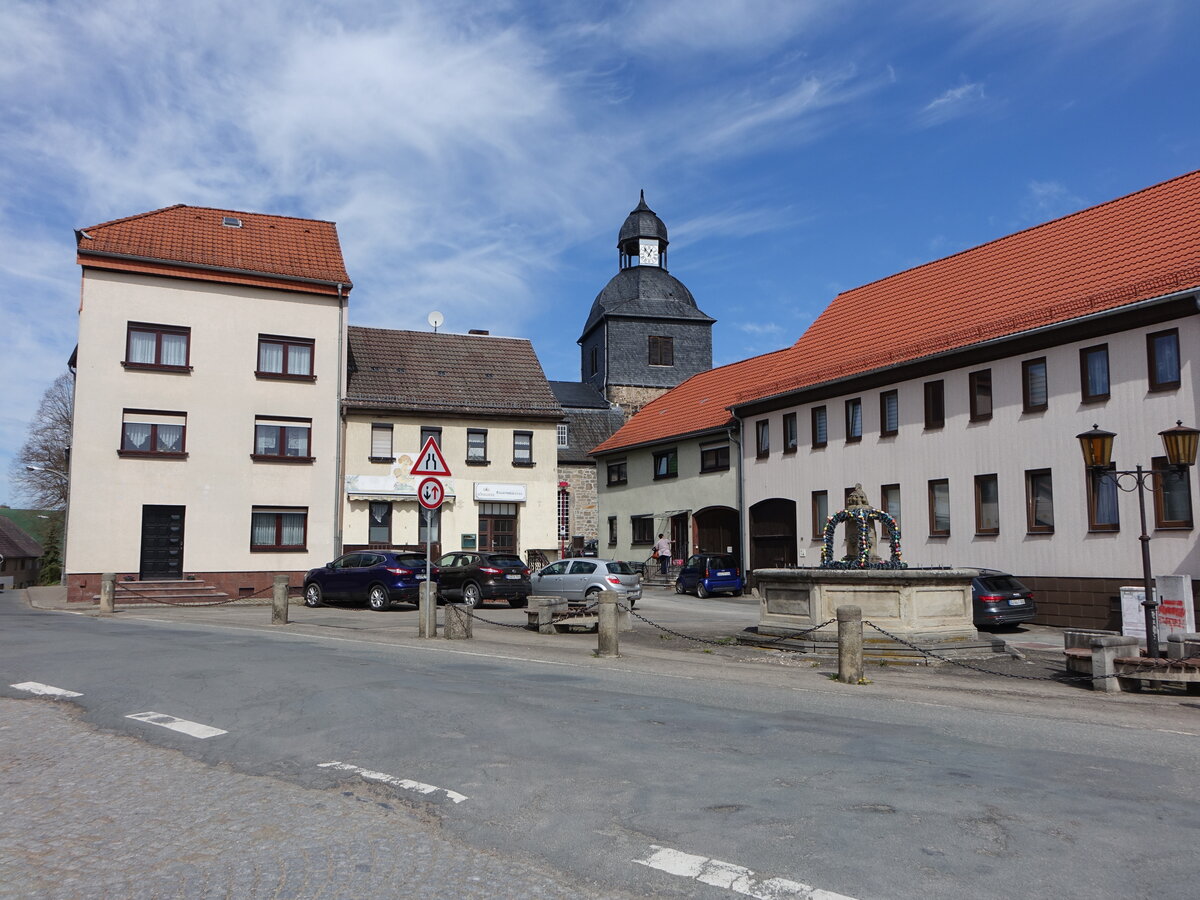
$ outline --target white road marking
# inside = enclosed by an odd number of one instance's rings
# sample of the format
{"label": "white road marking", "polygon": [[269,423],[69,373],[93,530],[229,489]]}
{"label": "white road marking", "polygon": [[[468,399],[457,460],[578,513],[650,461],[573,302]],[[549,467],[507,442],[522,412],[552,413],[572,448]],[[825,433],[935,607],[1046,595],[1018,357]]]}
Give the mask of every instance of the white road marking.
{"label": "white road marking", "polygon": [[164,714],[153,712],[143,712],[145,713],[131,714],[125,717],[160,726],[186,734],[199,739],[205,739],[228,733],[226,730],[219,729]]}
{"label": "white road marking", "polygon": [[67,698],[82,697],[82,693],[75,692],[36,682],[25,682],[9,685],[13,688],[31,693],[37,695]]}
{"label": "white road marking", "polygon": [[760,878],[752,870],[730,863],[686,853],[652,844],[652,853],[645,859],[632,860],[634,863],[722,888],[760,900],[854,900],[844,895],[831,892],[786,879],[776,878]]}
{"label": "white road marking", "polygon": [[428,795],[441,791],[456,804],[466,801],[468,797],[457,792],[408,779],[404,779],[384,773],[363,768],[338,761],[332,761],[318,764],[319,767],[337,769],[343,771],[353,772],[368,780],[380,781],[404,789]]}

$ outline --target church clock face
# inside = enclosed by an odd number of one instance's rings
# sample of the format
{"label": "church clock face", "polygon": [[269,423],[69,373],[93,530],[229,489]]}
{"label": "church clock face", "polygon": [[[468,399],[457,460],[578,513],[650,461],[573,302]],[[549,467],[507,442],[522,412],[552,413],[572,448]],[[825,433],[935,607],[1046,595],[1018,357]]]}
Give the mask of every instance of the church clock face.
{"label": "church clock face", "polygon": [[659,249],[657,241],[644,240],[640,242],[639,261],[640,265],[659,265]]}

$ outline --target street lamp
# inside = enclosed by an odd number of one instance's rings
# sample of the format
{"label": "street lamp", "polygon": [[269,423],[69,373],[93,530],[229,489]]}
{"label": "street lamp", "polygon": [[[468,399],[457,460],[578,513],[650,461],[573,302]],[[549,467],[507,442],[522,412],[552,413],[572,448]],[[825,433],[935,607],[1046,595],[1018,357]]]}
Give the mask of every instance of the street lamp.
{"label": "street lamp", "polygon": [[67,480],[69,476],[65,473],[58,470],[40,466],[26,464],[25,469],[32,472],[39,472],[51,475]]}
{"label": "street lamp", "polygon": [[1109,469],[1115,435],[1094,425],[1092,430],[1078,435],[1086,467],[1095,474],[1109,477],[1117,488],[1126,492],[1137,491],[1141,529],[1140,535],[1143,579],[1147,657],[1155,658],[1159,656],[1157,628],[1157,599],[1154,595],[1146,515],[1144,495],[1147,482],[1153,487],[1157,477],[1160,489],[1165,475],[1182,472],[1195,463],[1199,431],[1183,426],[1180,419],[1175,426],[1160,432],[1168,461],[1168,468],[1163,470],[1145,469],[1139,464],[1132,470],[1117,470]]}

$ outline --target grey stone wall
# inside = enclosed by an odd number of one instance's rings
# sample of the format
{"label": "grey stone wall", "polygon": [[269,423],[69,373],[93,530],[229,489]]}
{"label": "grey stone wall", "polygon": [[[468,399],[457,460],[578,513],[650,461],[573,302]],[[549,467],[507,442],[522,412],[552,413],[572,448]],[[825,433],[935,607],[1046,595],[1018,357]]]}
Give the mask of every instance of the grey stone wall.
{"label": "grey stone wall", "polygon": [[598,528],[597,466],[593,463],[568,463],[558,465],[558,479],[569,483],[570,503],[570,521],[569,536],[583,535],[585,540],[595,540],[599,537]]}
{"label": "grey stone wall", "polygon": [[626,421],[646,404],[666,392],[669,388],[651,387],[635,387],[620,385],[609,385],[606,394],[606,398],[609,402],[618,404],[621,408]]}
{"label": "grey stone wall", "polygon": [[[607,381],[609,385],[625,385],[669,388],[674,387],[693,375],[712,368],[712,346],[711,323],[679,320],[630,319],[609,318],[608,323],[608,364]],[[648,355],[648,340],[649,336],[667,336],[673,339],[674,366],[650,366]]]}

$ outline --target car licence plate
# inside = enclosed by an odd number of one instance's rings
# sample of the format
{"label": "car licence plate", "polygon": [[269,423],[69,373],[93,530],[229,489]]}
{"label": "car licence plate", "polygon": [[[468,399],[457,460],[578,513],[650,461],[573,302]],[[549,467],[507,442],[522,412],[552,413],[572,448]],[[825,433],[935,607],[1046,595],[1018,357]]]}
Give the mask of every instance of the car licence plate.
{"label": "car licence plate", "polygon": [[730,576],[731,572],[726,570],[724,571],[719,571],[715,574],[719,577],[726,577]]}
{"label": "car licence plate", "polygon": [[1026,600],[1018,598],[1018,599],[1008,599],[1008,605],[1013,606],[1021,606],[1025,605]]}
{"label": "car licence plate", "polygon": [[425,574],[418,574],[415,576],[415,580],[420,581],[427,579]]}
{"label": "car licence plate", "polygon": [[518,580],[521,576],[517,574],[506,574],[504,578],[511,580]]}

